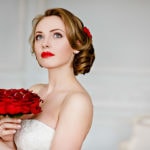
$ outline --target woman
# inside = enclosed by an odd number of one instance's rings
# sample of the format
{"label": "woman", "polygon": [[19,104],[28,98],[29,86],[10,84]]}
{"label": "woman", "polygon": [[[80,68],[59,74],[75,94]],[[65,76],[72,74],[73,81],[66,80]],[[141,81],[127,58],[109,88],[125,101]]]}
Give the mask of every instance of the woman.
{"label": "woman", "polygon": [[[43,111],[39,114],[31,117],[27,119],[23,119],[21,124],[17,125],[20,120],[8,118],[1,119],[0,125],[1,129],[0,135],[2,140],[1,145],[6,147],[6,149],[11,146],[11,149],[24,150],[61,150],[81,150],[82,145],[91,127],[93,112],[93,107],[91,99],[89,95],[76,78],[76,75],[88,73],[90,70],[95,58],[94,49],[92,43],[92,37],[88,29],[83,24],[80,19],[67,10],[60,8],[48,9],[43,15],[36,16],[33,20],[33,29],[30,37],[30,41],[32,49],[40,66],[46,68],[48,71],[48,76],[49,82],[46,84],[38,84],[34,85],[29,89],[31,90],[39,95],[43,101],[41,105]],[[5,138],[5,135],[9,135],[9,139]],[[14,141],[12,137],[15,134]],[[7,133],[5,132],[7,127]],[[17,130],[16,134],[14,132]]]}

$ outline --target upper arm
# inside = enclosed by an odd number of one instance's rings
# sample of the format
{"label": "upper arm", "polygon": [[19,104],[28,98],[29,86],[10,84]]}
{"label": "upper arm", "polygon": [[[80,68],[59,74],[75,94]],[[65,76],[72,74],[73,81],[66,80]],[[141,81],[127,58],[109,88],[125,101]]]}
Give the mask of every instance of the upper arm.
{"label": "upper arm", "polygon": [[93,111],[93,107],[89,96],[85,94],[81,93],[77,93],[79,94],[75,94],[69,97],[65,100],[59,116],[59,118],[56,129],[56,133],[54,136],[53,142],[52,145],[52,150],[64,149],[67,150],[80,150],[83,142],[85,138],[88,133],[92,123]]}

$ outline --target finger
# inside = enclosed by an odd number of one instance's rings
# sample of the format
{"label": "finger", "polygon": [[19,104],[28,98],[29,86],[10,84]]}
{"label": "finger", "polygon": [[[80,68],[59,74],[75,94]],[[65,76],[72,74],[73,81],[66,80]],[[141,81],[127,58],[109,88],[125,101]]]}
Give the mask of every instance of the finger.
{"label": "finger", "polygon": [[8,123],[4,123],[0,125],[0,129],[16,129],[14,130],[19,129],[21,128],[21,125],[20,124]]}
{"label": "finger", "polygon": [[7,122],[10,123],[8,122],[13,123],[21,123],[21,119],[13,118],[7,117],[3,117],[5,118],[0,119],[0,124],[2,124],[6,122]]}
{"label": "finger", "polygon": [[3,137],[7,135],[12,135],[16,133],[16,130],[11,129],[13,130],[6,130],[2,129],[4,130],[0,130],[0,137]]}

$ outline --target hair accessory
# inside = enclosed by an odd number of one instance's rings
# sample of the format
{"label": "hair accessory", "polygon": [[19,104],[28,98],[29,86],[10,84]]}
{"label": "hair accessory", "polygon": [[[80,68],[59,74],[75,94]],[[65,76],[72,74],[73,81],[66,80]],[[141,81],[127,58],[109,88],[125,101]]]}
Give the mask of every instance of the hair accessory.
{"label": "hair accessory", "polygon": [[92,34],[91,34],[89,29],[85,26],[84,28],[83,26],[83,31],[86,33],[89,38],[92,38]]}

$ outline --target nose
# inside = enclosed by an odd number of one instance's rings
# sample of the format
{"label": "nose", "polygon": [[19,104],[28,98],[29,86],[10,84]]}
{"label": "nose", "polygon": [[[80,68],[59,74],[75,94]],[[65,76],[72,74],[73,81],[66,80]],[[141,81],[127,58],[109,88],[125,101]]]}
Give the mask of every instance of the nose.
{"label": "nose", "polygon": [[44,39],[42,42],[42,48],[49,48],[50,44],[48,39]]}

